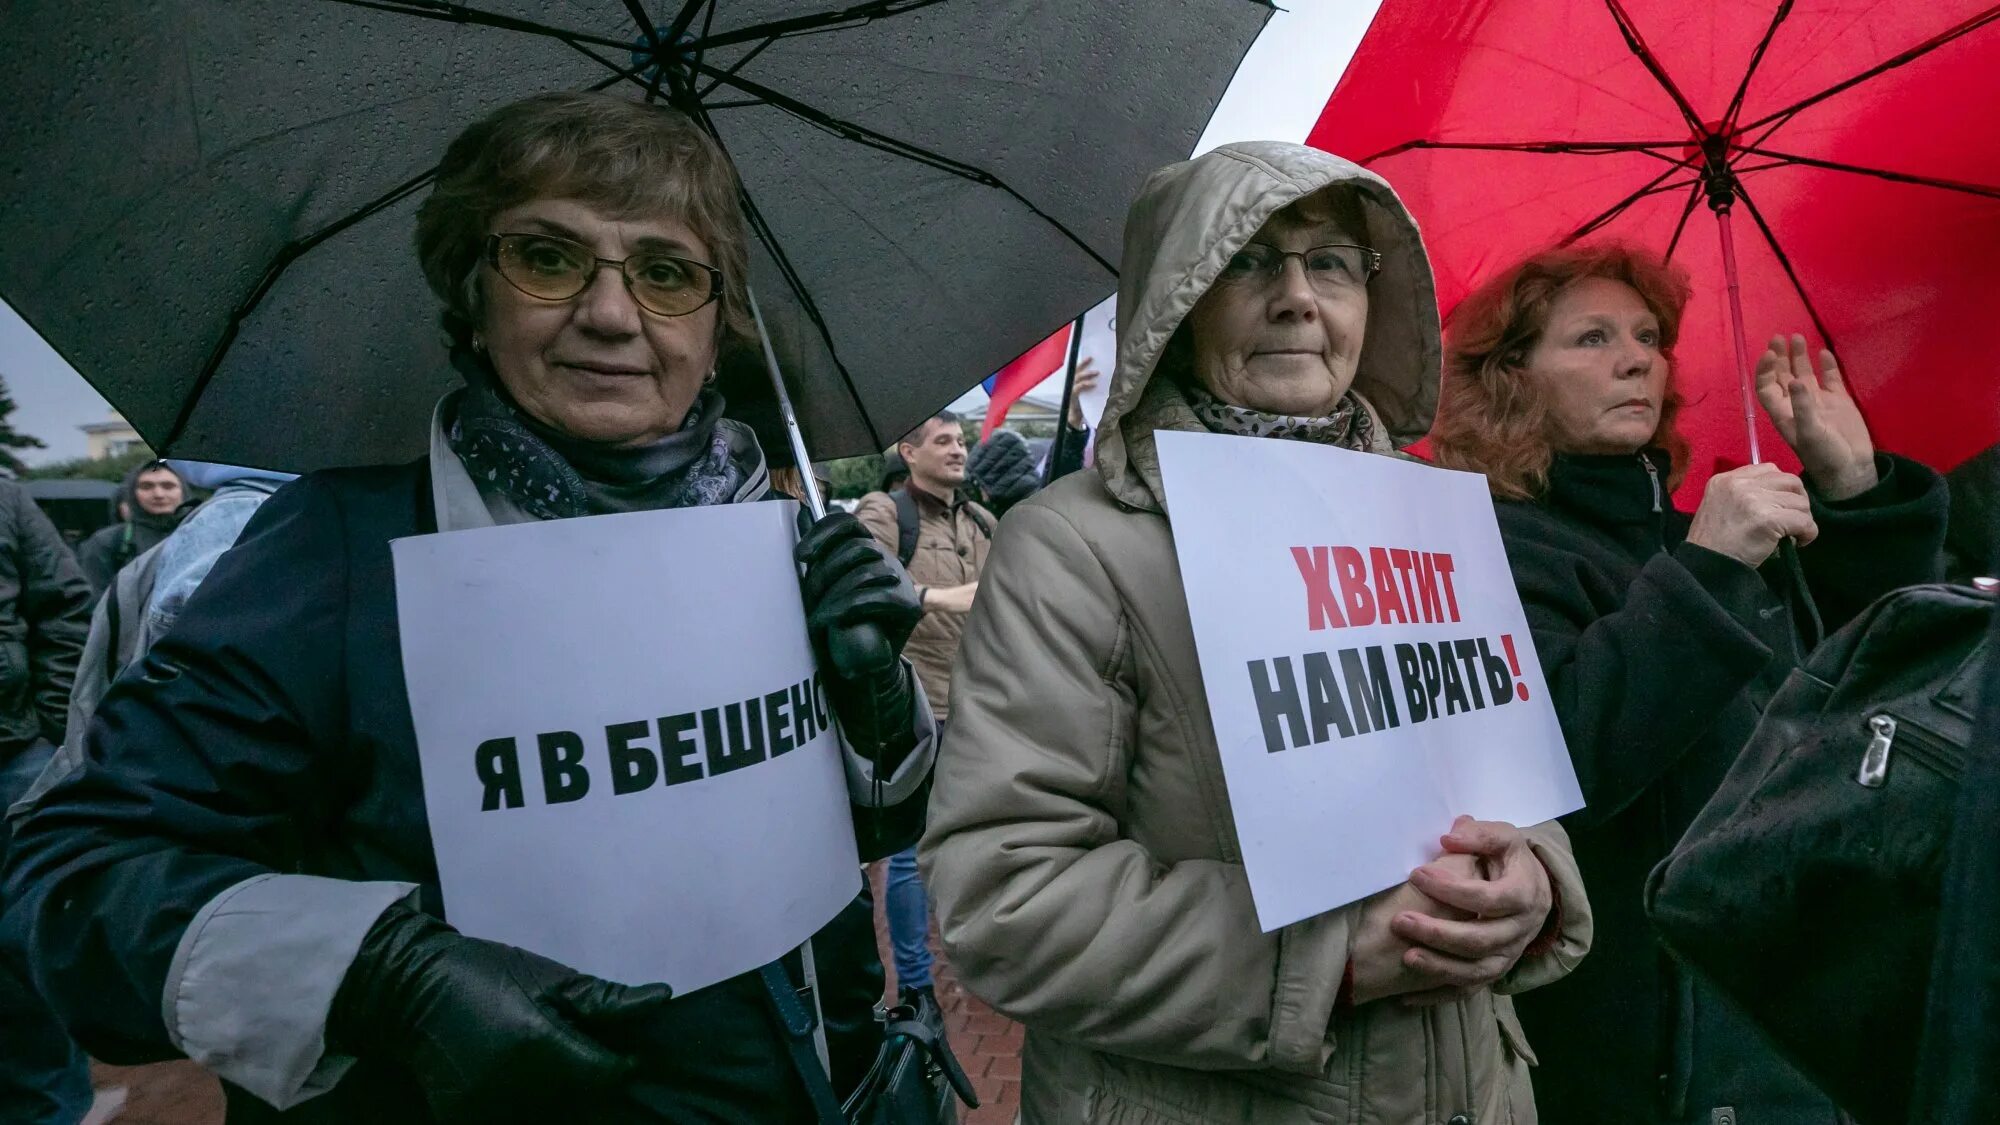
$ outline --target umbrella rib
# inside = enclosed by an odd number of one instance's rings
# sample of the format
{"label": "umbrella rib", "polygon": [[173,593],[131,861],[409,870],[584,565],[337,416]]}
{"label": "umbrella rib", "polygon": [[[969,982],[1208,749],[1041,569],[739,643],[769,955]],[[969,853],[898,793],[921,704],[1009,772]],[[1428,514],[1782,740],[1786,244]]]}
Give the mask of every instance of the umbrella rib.
{"label": "umbrella rib", "polygon": [[623,0],[624,5],[633,20],[649,49],[657,55],[659,45],[658,29],[653,25],[650,17],[639,0]]}
{"label": "umbrella rib", "polygon": [[897,15],[939,3],[945,0],[871,0],[871,2],[809,15],[778,20],[727,31],[695,41],[691,46],[698,50],[723,47],[754,40],[808,34],[850,26],[861,26],[883,17]]}
{"label": "umbrella rib", "polygon": [[1667,260],[1671,261],[1691,215],[1705,194],[1705,187],[1698,178],[1694,183],[1676,225],[1663,257]]}
{"label": "umbrella rib", "polygon": [[1995,5],[1929,39],[1814,95],[1765,116],[1742,128],[1744,133],[1782,118],[1788,118],[1807,108],[1890,70],[1900,67],[1917,58],[1968,34],[2000,18],[2000,5]]}
{"label": "umbrella rib", "polygon": [[572,42],[567,45],[612,72],[606,79],[588,88],[593,91],[600,91],[620,81],[629,81],[641,89],[650,89],[650,83],[640,74],[654,65],[649,61],[630,68],[622,67],[583,45]]}
{"label": "umbrella rib", "polygon": [[358,223],[407,198],[432,182],[439,169],[432,167],[393,188],[388,192],[358,209],[306,236],[287,243],[278,250],[251,293],[233,309],[223,332],[182,404],[173,423],[158,447],[162,455],[168,453],[183,434],[207,388],[213,380],[242,325],[272,289],[290,264],[317,246]]}
{"label": "umbrella rib", "polygon": [[[763,52],[767,48],[777,42],[777,38],[773,37],[766,40],[726,68],[725,72],[733,75]],[[721,79],[717,78],[710,81],[699,93],[699,97],[705,98],[721,85]]]}
{"label": "umbrella rib", "polygon": [[1795,0],[1781,0],[1763,36],[1754,50],[1741,81],[1722,119],[1726,130],[1737,116],[1747,95],[1748,88],[1780,26],[1790,13]]}
{"label": "umbrella rib", "polygon": [[1669,168],[1643,186],[1617,202],[1561,239],[1558,245],[1566,247],[1613,221],[1633,204],[1650,195],[1676,189],[1685,185],[1678,183],[1662,186],[1666,180],[1682,169],[1679,165]]}
{"label": "umbrella rib", "polygon": [[1784,163],[1867,176],[1888,181],[1928,187],[1993,199],[2000,199],[2000,188],[1909,174],[1848,164],[1756,147],[1742,147],[1738,151],[1774,159]]}
{"label": "umbrella rib", "polygon": [[[799,273],[784,250],[772,228],[739,177],[738,192],[747,223],[769,252],[784,281],[819,334],[829,357],[869,435],[872,446],[880,449],[885,443],[848,369],[841,359],[831,329]],[[691,114],[727,156],[727,146],[703,104],[697,99],[692,105]]]}
{"label": "umbrella rib", "polygon": [[332,3],[428,19],[515,31],[575,43],[587,43],[617,49],[630,49],[631,44],[588,33],[561,28],[524,19],[476,10],[460,4],[430,4],[417,0],[326,0]]}
{"label": "umbrella rib", "polygon": [[869,434],[872,447],[883,448],[886,444],[863,400],[851,374],[840,358],[830,328],[800,275],[781,246],[775,232],[757,207],[746,187],[738,191],[749,224],[771,255],[783,279],[800,303],[802,309],[815,327],[828,350],[828,354]]}
{"label": "umbrella rib", "polygon": [[680,36],[684,34],[704,5],[709,4],[712,16],[714,0],[685,0],[682,7],[669,27],[665,38],[666,42],[678,42]]}
{"label": "umbrella rib", "polygon": [[[706,7],[706,14],[703,19],[703,29],[700,38],[707,38],[712,32],[718,4],[714,0],[710,0]],[[692,51],[693,59],[698,64],[706,61],[707,53],[705,49],[697,48]]]}
{"label": "umbrella rib", "polygon": [[1409,151],[1423,149],[1495,151],[1508,151],[1543,154],[1602,155],[1642,151],[1653,148],[1680,146],[1687,144],[1685,140],[1584,142],[1541,141],[1525,142],[1449,142],[1418,139],[1402,143],[1358,161],[1364,166]]}
{"label": "umbrella rib", "polygon": [[1604,0],[1628,47],[1674,102],[1690,129],[1698,136],[1706,132],[1703,124],[1686,98],[1652,53],[1628,15],[1619,0]]}
{"label": "umbrella rib", "polygon": [[997,189],[1012,197],[1075,245],[1113,277],[1117,276],[1116,267],[1066,226],[993,174],[978,167],[832,116],[758,83],[705,64],[699,70],[741,91],[752,95],[833,135],[946,172],[980,185]]}
{"label": "umbrella rib", "polygon": [[1833,337],[1806,291],[1788,256],[1779,243],[1773,231],[1750,196],[1739,184],[1735,195],[1741,199],[1791,282],[1826,348],[1837,352]]}

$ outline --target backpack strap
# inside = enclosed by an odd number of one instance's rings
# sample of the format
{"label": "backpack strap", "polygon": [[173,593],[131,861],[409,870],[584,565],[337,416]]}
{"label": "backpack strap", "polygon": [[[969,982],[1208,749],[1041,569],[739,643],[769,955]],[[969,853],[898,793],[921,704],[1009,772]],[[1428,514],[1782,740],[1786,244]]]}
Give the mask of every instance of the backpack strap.
{"label": "backpack strap", "polygon": [[913,558],[918,544],[920,517],[916,500],[906,487],[895,489],[891,495],[896,507],[898,527],[898,558],[906,568]]}
{"label": "backpack strap", "polygon": [[974,524],[989,541],[993,534],[993,527],[991,523],[989,514],[982,508],[975,504],[967,503],[964,509]]}

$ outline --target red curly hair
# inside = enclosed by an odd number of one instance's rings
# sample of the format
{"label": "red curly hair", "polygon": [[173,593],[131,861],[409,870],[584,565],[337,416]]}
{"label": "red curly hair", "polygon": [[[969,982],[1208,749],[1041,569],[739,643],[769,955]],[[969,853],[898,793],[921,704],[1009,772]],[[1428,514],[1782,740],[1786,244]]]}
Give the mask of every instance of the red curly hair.
{"label": "red curly hair", "polygon": [[1672,459],[1669,488],[1679,483],[1689,447],[1674,425],[1681,402],[1671,364],[1683,312],[1692,291],[1685,271],[1645,251],[1617,243],[1551,249],[1528,258],[1468,295],[1452,312],[1445,325],[1445,357],[1438,415],[1430,436],[1435,461],[1442,466],[1486,474],[1492,494],[1502,499],[1531,499],[1545,491],[1552,454],[1548,388],[1525,376],[1528,357],[1542,336],[1555,298],[1567,287],[1585,278],[1606,278],[1634,288],[1659,322],[1662,352],[1670,367],[1659,422],[1649,444],[1665,449]]}

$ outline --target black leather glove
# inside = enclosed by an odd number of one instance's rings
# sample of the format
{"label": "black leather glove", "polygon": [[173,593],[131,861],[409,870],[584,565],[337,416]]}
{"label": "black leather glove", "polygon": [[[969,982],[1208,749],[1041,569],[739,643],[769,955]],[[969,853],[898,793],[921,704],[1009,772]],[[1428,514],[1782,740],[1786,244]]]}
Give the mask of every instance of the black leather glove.
{"label": "black leather glove", "polygon": [[845,512],[832,512],[814,524],[801,509],[801,538],[794,555],[803,567],[802,592],[810,636],[819,657],[830,702],[852,747],[875,762],[878,773],[891,773],[915,744],[914,723],[915,690],[910,669],[899,659],[903,647],[923,613],[910,576],[856,517]]}
{"label": "black leather glove", "polygon": [[635,1063],[613,1047],[672,999],[672,990],[663,984],[628,987],[584,975],[548,959],[511,946],[464,936],[439,920],[400,903],[386,911],[367,934],[336,995],[328,1019],[329,1036],[342,1050],[363,1058],[391,1058],[412,1072],[439,1123],[537,1122],[575,1118],[578,1107],[614,1090],[631,1072]]}

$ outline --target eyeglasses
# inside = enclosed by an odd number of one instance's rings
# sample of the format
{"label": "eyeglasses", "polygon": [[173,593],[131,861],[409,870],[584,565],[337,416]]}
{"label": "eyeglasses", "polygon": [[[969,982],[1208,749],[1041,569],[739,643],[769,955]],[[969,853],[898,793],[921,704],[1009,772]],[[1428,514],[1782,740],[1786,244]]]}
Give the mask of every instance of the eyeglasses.
{"label": "eyeglasses", "polygon": [[1323,295],[1365,287],[1372,276],[1381,269],[1382,256],[1378,251],[1356,245],[1334,244],[1313,247],[1301,252],[1288,252],[1262,243],[1249,243],[1233,254],[1222,270],[1219,280],[1230,283],[1269,282],[1281,276],[1288,258],[1299,258],[1311,287]]}
{"label": "eyeglasses", "polygon": [[680,316],[692,313],[719,297],[723,287],[723,273],[712,265],[660,252],[643,252],[619,261],[596,257],[590,248],[567,238],[538,234],[493,234],[485,240],[486,260],[512,286],[531,297],[552,302],[575,299],[591,285],[599,269],[608,266],[619,270],[629,293],[643,309],[661,316]]}

